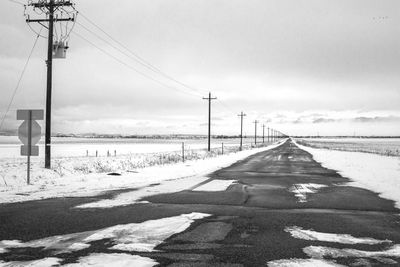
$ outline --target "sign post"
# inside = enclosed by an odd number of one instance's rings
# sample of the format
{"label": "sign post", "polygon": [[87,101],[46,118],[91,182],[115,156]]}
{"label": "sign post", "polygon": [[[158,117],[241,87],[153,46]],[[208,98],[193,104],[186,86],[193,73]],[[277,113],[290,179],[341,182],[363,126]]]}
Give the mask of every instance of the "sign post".
{"label": "sign post", "polygon": [[18,136],[20,140],[23,144],[21,147],[21,156],[27,156],[27,184],[30,184],[30,156],[39,156],[39,148],[36,144],[39,142],[41,134],[41,129],[40,125],[35,120],[43,120],[44,114],[44,110],[17,110],[17,120],[24,120],[22,124],[18,127]]}

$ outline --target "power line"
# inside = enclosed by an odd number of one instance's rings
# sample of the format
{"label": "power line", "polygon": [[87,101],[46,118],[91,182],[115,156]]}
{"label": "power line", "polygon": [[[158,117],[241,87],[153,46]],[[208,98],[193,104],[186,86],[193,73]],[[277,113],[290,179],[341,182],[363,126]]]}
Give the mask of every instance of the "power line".
{"label": "power line", "polygon": [[226,109],[226,110],[234,115],[236,115],[236,112],[225,104],[219,99],[216,100]]}
{"label": "power line", "polygon": [[24,6],[26,5],[20,2],[15,0],[9,0],[7,1],[11,2]]}
{"label": "power line", "polygon": [[12,96],[8,105],[5,113],[4,114],[0,124],[0,130],[1,130],[7,114],[9,111],[16,94],[21,82],[26,70],[31,57],[33,53],[37,43],[40,36],[40,34],[43,28],[41,28],[38,35],[37,35],[32,48],[26,61],[22,71],[19,78],[16,86],[14,89]]}
{"label": "power line", "polygon": [[[201,93],[207,92],[206,90],[200,89],[186,84],[182,82],[167,74],[143,58],[141,57],[119,41],[117,40],[109,34],[99,26],[83,14],[80,11],[80,15],[91,24],[99,30],[114,42],[120,46],[127,51],[131,55],[126,55],[129,57],[148,69],[184,87],[193,91],[195,91]],[[121,53],[126,54],[122,52],[118,49]],[[86,27],[85,28],[88,30]]]}
{"label": "power line", "polygon": [[128,64],[122,60],[118,58],[102,48],[98,46],[81,35],[75,31],[74,30],[73,34],[85,41],[99,50],[105,54],[121,64],[137,73],[142,76],[153,81],[154,82],[164,87],[184,93],[188,95],[195,96],[196,98],[200,96],[183,90],[181,90],[175,87],[172,87],[164,83],[159,81],[152,77]]}
{"label": "power line", "polygon": [[[110,39],[115,43],[121,47],[121,49],[109,41],[105,39],[81,23],[77,22],[76,23],[83,28],[98,38],[112,47],[119,52],[133,60],[148,69],[176,83],[184,87],[193,91],[202,93],[207,91],[193,87],[181,82],[178,80],[167,74],[143,58],[126,46],[121,42],[117,40],[112,36],[108,33],[101,27],[86,16],[80,11],[79,15],[92,25],[99,30]],[[219,100],[222,106],[228,111],[233,114],[237,113],[232,109]],[[171,88],[170,86],[167,87]]]}

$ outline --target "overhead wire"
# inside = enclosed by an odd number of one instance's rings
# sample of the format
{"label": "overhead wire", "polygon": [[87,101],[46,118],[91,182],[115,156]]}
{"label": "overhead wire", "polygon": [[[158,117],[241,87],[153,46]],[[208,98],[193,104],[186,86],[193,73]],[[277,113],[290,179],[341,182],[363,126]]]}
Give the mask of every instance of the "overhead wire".
{"label": "overhead wire", "polygon": [[43,28],[41,28],[38,35],[36,37],[33,45],[31,49],[27,59],[25,63],[22,71],[12,94],[10,101],[4,114],[0,123],[0,130],[1,130],[8,112],[10,112],[9,111],[14,100],[16,94],[19,88],[21,82],[26,70],[37,43],[40,36],[40,34]]}
{"label": "overhead wire", "polygon": [[25,4],[15,0],[9,0],[7,1],[12,2],[20,5],[25,6]]}
{"label": "overhead wire", "polygon": [[[141,65],[154,72],[182,86],[193,91],[204,94],[209,92],[207,90],[201,89],[185,84],[171,76],[167,74],[140,56],[125,45],[121,42],[117,40],[110,34],[80,11],[79,15],[88,22],[110,39],[116,44],[120,46],[122,49],[119,48],[115,45],[101,37],[100,35],[94,32],[80,22],[75,22],[80,26],[106,43],[118,51]],[[219,100],[218,100],[224,108],[235,115],[236,115],[236,112]],[[124,49],[125,51],[121,50]]]}
{"label": "overhead wire", "polygon": [[[208,91],[194,87],[182,82],[167,74],[140,56],[108,33],[101,27],[79,11],[79,15],[110,39],[121,48],[118,47],[111,42],[102,37],[81,23],[74,20],[74,25],[77,24],[98,38],[112,47],[119,52],[151,71],[162,76],[167,79],[176,83],[183,87],[192,91],[190,94],[187,90],[179,89],[175,87],[170,86],[145,73],[146,72],[141,71],[120,59],[116,57],[104,49],[101,48],[81,35],[73,31],[73,33],[77,36],[90,44],[108,56],[132,70],[141,75],[164,87],[175,90],[190,95],[198,97],[203,96],[201,95],[208,92]],[[236,115],[234,111],[219,100],[219,103],[227,110],[232,113]],[[65,13],[70,14],[70,12],[62,8]],[[44,37],[39,34],[41,33],[37,33],[39,36]],[[13,2],[16,0],[8,0]],[[69,33],[72,32],[72,27]],[[78,14],[77,10],[75,14]],[[29,27],[33,30],[30,26]]]}
{"label": "overhead wire", "polygon": [[74,30],[73,34],[78,37],[85,41],[100,51],[108,56],[121,64],[137,73],[142,76],[153,81],[154,82],[164,87],[187,94],[188,95],[195,96],[196,98],[200,95],[196,95],[187,91],[181,90],[175,87],[170,86],[158,80],[139,70],[113,55],[104,49],[98,46],[80,34],[75,31]]}
{"label": "overhead wire", "polygon": [[80,16],[82,17],[96,28],[99,30],[114,42],[120,46],[127,51],[131,55],[132,59],[136,61],[140,64],[152,71],[157,73],[174,82],[188,89],[202,93],[206,93],[209,91],[202,89],[201,89],[188,85],[187,84],[182,82],[167,74],[143,58],[126,46],[121,42],[117,40],[112,36],[108,33],[101,27],[95,23],[81,12],[80,11]]}

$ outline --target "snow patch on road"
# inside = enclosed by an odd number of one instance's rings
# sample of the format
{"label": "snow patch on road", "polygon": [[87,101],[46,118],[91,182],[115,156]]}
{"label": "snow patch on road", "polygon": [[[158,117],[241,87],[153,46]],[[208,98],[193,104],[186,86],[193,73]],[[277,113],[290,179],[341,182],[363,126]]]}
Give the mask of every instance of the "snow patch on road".
{"label": "snow patch on road", "polygon": [[135,255],[116,253],[109,254],[103,253],[93,253],[88,256],[80,258],[78,263],[63,265],[69,267],[87,266],[106,267],[112,266],[125,267],[129,267],[133,266],[138,267],[151,267],[157,265],[158,263],[152,259]]}
{"label": "snow patch on road", "polygon": [[84,239],[85,242],[90,242],[105,239],[110,239],[116,244],[109,249],[129,251],[139,251],[148,252],[153,251],[155,247],[174,234],[179,233],[187,229],[194,220],[210,216],[209,214],[199,213],[192,213],[190,214],[185,214],[178,216],[165,218],[157,220],[152,220],[137,224],[119,225],[101,230]]}
{"label": "snow patch on road", "polygon": [[308,246],[303,249],[304,253],[313,258],[321,258],[321,259],[325,257],[336,258],[354,257],[359,258],[372,258],[377,259],[387,257],[393,257],[400,258],[400,245],[396,244],[388,249],[381,251],[367,251],[355,249],[343,249],[335,248],[320,246]]}
{"label": "snow patch on road", "polygon": [[98,201],[83,204],[76,207],[77,208],[110,208],[120,206],[132,205],[133,204],[138,203],[141,198],[158,194],[167,193],[173,193],[181,191],[187,189],[206,180],[210,178],[204,177],[188,177],[184,178],[162,182],[160,185],[144,187],[130,192],[122,193],[117,195],[112,199],[106,199]]}
{"label": "snow patch on road", "polygon": [[345,265],[339,265],[332,261],[330,261],[319,259],[298,259],[294,258],[292,259],[286,259],[271,261],[267,263],[267,266],[272,267],[316,267],[314,266],[323,267],[340,267]]}
{"label": "snow patch on road", "polygon": [[300,148],[312,154],[314,159],[325,167],[331,169],[337,170],[342,176],[354,180],[349,185],[356,187],[364,188],[381,194],[381,197],[393,200],[396,202],[396,207],[400,209],[400,185],[399,181],[400,173],[400,157],[391,157],[359,152],[348,152],[332,150],[311,148],[297,144],[296,145]]}
{"label": "snow patch on road", "polygon": [[237,182],[237,180],[213,180],[196,188],[191,191],[223,191],[227,190],[228,187]]}
{"label": "snow patch on road", "polygon": [[289,189],[290,192],[294,193],[297,198],[298,198],[298,202],[302,203],[307,202],[307,194],[317,193],[316,192],[321,188],[326,187],[328,186],[321,184],[309,183],[305,183],[303,184],[295,184],[291,187]]}
{"label": "snow patch on road", "polygon": [[295,226],[290,227],[286,227],[284,231],[289,233],[295,238],[314,241],[333,242],[345,244],[365,244],[372,245],[384,243],[391,243],[391,240],[379,240],[372,238],[364,237],[362,238],[354,237],[348,234],[340,234],[326,233],[309,230],[302,229],[301,227]]}
{"label": "snow patch on road", "polygon": [[44,267],[59,266],[61,261],[61,259],[50,257],[51,258],[46,258],[37,260],[29,261],[18,261],[6,262],[0,261],[0,267]]}
{"label": "snow patch on road", "polygon": [[152,252],[155,247],[174,234],[179,233],[187,229],[195,220],[207,217],[212,215],[194,212],[193,213],[153,220],[146,221],[141,223],[134,223],[121,225],[117,225],[99,230],[76,233],[56,236],[30,241],[24,243],[16,240],[4,240],[0,242],[0,249],[32,247],[43,247],[47,250],[55,250],[57,254],[75,251],[87,248],[90,242],[106,239],[110,239],[114,244],[110,249],[129,251]]}

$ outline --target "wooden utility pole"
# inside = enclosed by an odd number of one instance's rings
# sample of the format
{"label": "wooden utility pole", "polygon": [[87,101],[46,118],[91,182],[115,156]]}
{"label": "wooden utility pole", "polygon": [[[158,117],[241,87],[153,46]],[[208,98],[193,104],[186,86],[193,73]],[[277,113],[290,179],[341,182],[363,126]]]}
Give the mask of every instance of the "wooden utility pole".
{"label": "wooden utility pole", "polygon": [[51,169],[51,117],[52,83],[52,59],[53,33],[54,11],[54,0],[49,0],[49,22],[48,41],[47,62],[46,60],[47,66],[47,76],[46,99],[46,106],[45,111],[46,109],[45,126],[45,168]]}
{"label": "wooden utility pole", "polygon": [[262,125],[263,130],[262,143],[264,143],[265,129],[265,124]]}
{"label": "wooden utility pole", "polygon": [[242,148],[243,140],[242,142],[243,136],[243,117],[247,115],[243,113],[243,111],[237,116],[241,117],[241,121],[240,136],[240,150],[242,150]]}
{"label": "wooden utility pole", "polygon": [[256,119],[253,123],[255,124],[255,146],[257,143],[257,125],[258,121]]}
{"label": "wooden utility pole", "polygon": [[211,147],[211,101],[217,99],[216,97],[212,98],[211,96],[211,92],[209,92],[209,96],[206,98],[203,97],[204,100],[208,100],[209,104],[208,122],[208,151],[210,151]]}
{"label": "wooden utility pole", "polygon": [[56,0],[41,1],[37,0],[37,2],[30,2],[28,5],[46,12],[43,14],[48,14],[48,18],[44,19],[30,19],[29,16],[26,20],[27,23],[36,22],[42,25],[48,21],[48,41],[47,62],[46,60],[47,68],[47,77],[46,96],[45,135],[45,168],[51,168],[51,112],[52,90],[52,70],[53,48],[54,22],[70,21],[74,21],[74,17],[62,18],[58,17],[54,18],[54,13],[55,9],[62,8],[66,6],[72,6],[73,4],[69,1],[54,1]]}
{"label": "wooden utility pole", "polygon": [[275,138],[274,135],[274,129],[271,129],[271,142],[272,142],[276,141],[273,139]]}
{"label": "wooden utility pole", "polygon": [[185,162],[185,146],[183,141],[182,144],[182,162]]}

